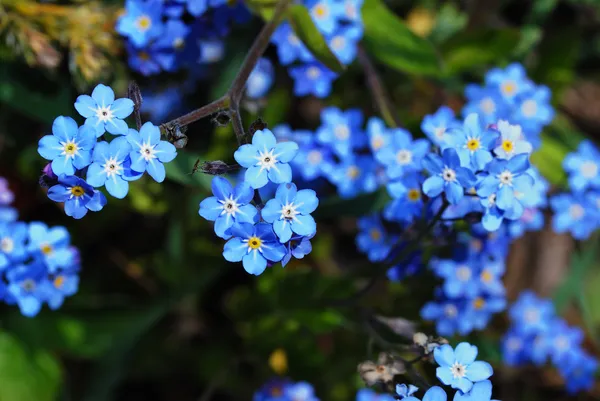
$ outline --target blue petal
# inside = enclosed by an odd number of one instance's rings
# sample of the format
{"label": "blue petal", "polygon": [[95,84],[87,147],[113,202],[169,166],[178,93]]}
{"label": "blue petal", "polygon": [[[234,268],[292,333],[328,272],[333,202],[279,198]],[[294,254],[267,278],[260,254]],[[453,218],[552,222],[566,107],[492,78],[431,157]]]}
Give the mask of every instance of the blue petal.
{"label": "blue petal", "polygon": [[248,247],[247,244],[243,243],[241,238],[235,237],[227,242],[224,247],[223,256],[227,261],[232,262],[237,262],[241,261],[244,256],[247,252]]}
{"label": "blue petal", "polygon": [[54,159],[51,164],[52,170],[56,175],[66,174],[67,175],[75,175],[75,170],[72,163],[70,159],[68,159],[64,156],[61,155]]}
{"label": "blue petal", "polygon": [[510,186],[504,185],[497,193],[496,205],[502,210],[506,210],[512,207],[513,204],[516,200],[514,195],[514,191]]}
{"label": "blue petal", "polygon": [[278,186],[276,191],[275,198],[283,205],[292,203],[295,200],[297,192],[297,188],[295,184],[291,183],[286,183]]}
{"label": "blue petal", "polygon": [[107,176],[104,170],[99,163],[92,163],[89,167],[87,171],[86,182],[94,187],[99,187],[104,185],[106,181]]}
{"label": "blue petal", "polygon": [[102,141],[97,143],[94,149],[93,154],[93,161],[96,162],[104,163],[106,160],[110,158],[110,146],[106,141]]}
{"label": "blue petal", "polygon": [[104,107],[112,104],[115,98],[113,90],[109,87],[102,84],[98,84],[95,88],[92,93],[91,97],[99,106]]}
{"label": "blue petal", "polygon": [[292,222],[291,227],[294,232],[300,235],[307,236],[314,234],[316,231],[316,223],[313,217],[309,215],[297,215],[294,221]]}
{"label": "blue petal", "polygon": [[422,160],[422,167],[428,171],[433,174],[441,174],[443,170],[444,165],[442,159],[438,156],[434,154],[429,154]]}
{"label": "blue petal", "polygon": [[81,202],[77,199],[73,199],[65,202],[65,207],[64,209],[66,214],[76,219],[79,219],[83,217],[87,214],[88,210],[87,208],[83,206]]}
{"label": "blue petal", "polygon": [[453,376],[449,366],[443,366],[436,368],[436,375],[439,380],[444,384],[446,385],[450,385],[453,381]]}
{"label": "blue petal", "polygon": [[106,188],[109,193],[116,198],[122,199],[126,196],[128,192],[129,186],[128,182],[123,179],[119,176],[114,176],[106,180],[105,185]]}
{"label": "blue petal", "polygon": [[250,144],[246,144],[239,147],[234,153],[234,158],[242,167],[249,168],[257,163],[258,159],[258,150],[256,146]]}
{"label": "blue petal", "polygon": [[141,126],[139,134],[142,142],[146,142],[156,146],[160,141],[160,128],[156,126],[150,122],[146,122]]}
{"label": "blue petal", "polygon": [[466,342],[460,342],[456,347],[454,351],[456,361],[464,365],[468,365],[475,361],[478,351],[477,347]]}
{"label": "blue petal", "polygon": [[105,129],[110,133],[114,135],[127,135],[129,128],[126,122],[123,120],[115,118],[111,119],[105,123]]}
{"label": "blue petal", "polygon": [[295,199],[295,204],[299,212],[303,214],[309,214],[313,212],[318,207],[319,201],[314,190],[309,189],[305,189],[297,192]]}
{"label": "blue petal", "polygon": [[428,390],[427,391],[424,396],[422,401],[446,401],[447,399],[447,395],[443,389],[437,386],[433,386]]}
{"label": "blue petal", "polygon": [[57,137],[53,135],[46,135],[39,140],[38,145],[38,153],[44,158],[48,160],[52,160],[59,156],[62,152],[62,148]]}
{"label": "blue petal", "polygon": [[280,217],[282,206],[278,199],[270,199],[265,205],[261,212],[262,217],[267,223],[272,223]]}
{"label": "blue petal", "polygon": [[96,144],[97,140],[96,134],[95,130],[91,127],[84,125],[79,127],[77,138],[80,147],[84,148],[85,150],[92,151]]}
{"label": "blue petal", "polygon": [[455,168],[459,166],[460,166],[460,160],[458,155],[455,149],[451,148],[448,148],[443,151],[442,155],[444,164],[449,167],[451,168]]}
{"label": "blue petal", "polygon": [[474,382],[485,380],[492,376],[493,372],[493,368],[489,363],[482,361],[475,361],[469,365],[466,374],[466,378]]}
{"label": "blue petal", "polygon": [[[434,348],[434,358],[437,363],[442,367],[450,367],[455,361],[455,357],[454,352],[451,346],[447,344]],[[443,383],[446,384],[448,383]]]}
{"label": "blue petal", "polygon": [[529,169],[530,165],[528,157],[530,157],[526,154],[519,154],[510,159],[505,167],[514,174],[520,174],[524,172]]}
{"label": "blue petal", "polygon": [[166,176],[165,166],[159,161],[153,158],[146,166],[146,170],[148,173],[155,181],[160,183],[163,182]]}
{"label": "blue petal", "polygon": [[199,215],[207,220],[211,221],[215,221],[219,216],[223,210],[223,205],[218,202],[217,198],[213,196],[214,197],[209,197],[203,200],[200,204]]}
{"label": "blue petal", "polygon": [[[471,381],[464,377],[458,379],[454,379],[451,385],[452,387],[460,390],[464,393],[465,393],[470,391],[473,385]],[[467,371],[467,375],[468,377],[468,373]]]}
{"label": "blue petal", "polygon": [[72,162],[73,166],[78,169],[82,169],[86,167],[90,164],[91,164],[92,156],[92,151],[90,150],[88,151],[81,151],[77,157],[76,155]]}
{"label": "blue petal", "polygon": [[106,205],[107,201],[107,200],[103,193],[99,191],[96,191],[86,206],[88,210],[95,211],[99,211]]}
{"label": "blue petal", "polygon": [[291,161],[296,155],[298,151],[298,146],[295,142],[289,141],[280,143],[275,146],[274,155],[276,156],[277,160],[283,163],[287,163]]}
{"label": "blue petal", "polygon": [[478,184],[477,193],[480,196],[486,198],[492,194],[497,192],[499,184],[499,180],[493,175],[488,175]]}
{"label": "blue petal", "polygon": [[238,183],[234,189],[233,192],[234,199],[240,204],[247,204],[252,200],[254,195],[254,191],[250,185],[243,181]]}
{"label": "blue petal", "polygon": [[255,275],[260,275],[265,270],[267,265],[267,261],[257,250],[253,250],[248,254],[244,256],[242,260],[244,269],[249,273]]}
{"label": "blue petal", "polygon": [[122,98],[114,101],[111,107],[111,110],[114,116],[120,119],[123,119],[131,115],[134,109],[134,102],[130,99],[126,98]]}
{"label": "blue petal", "polygon": [[137,150],[132,150],[134,151],[131,151],[129,156],[131,161],[130,168],[135,171],[138,172],[142,173],[146,171],[147,165],[148,163],[144,158],[141,153]]}
{"label": "blue petal", "polygon": [[252,144],[258,149],[262,151],[267,150],[267,151],[273,149],[276,145],[276,139],[272,132],[267,129],[259,130],[254,133],[252,140]]}
{"label": "blue petal", "polygon": [[92,116],[85,120],[84,126],[87,126],[94,130],[96,134],[96,137],[99,137],[103,135],[105,131],[105,127],[104,123],[99,120],[97,116]]}
{"label": "blue petal", "polygon": [[503,216],[500,214],[498,209],[494,207],[494,208],[487,209],[482,219],[482,224],[484,228],[488,231],[492,232],[498,230],[503,220]]}
{"label": "blue petal", "polygon": [[49,189],[47,194],[48,198],[56,202],[64,202],[71,196],[71,192],[68,190],[62,185],[54,185]]}
{"label": "blue petal", "polygon": [[256,217],[258,213],[256,207],[252,205],[247,204],[239,207],[239,211],[236,213],[235,218],[238,223],[245,223],[254,224],[258,220]]}
{"label": "blue petal", "polygon": [[92,117],[92,116],[96,115],[97,104],[90,96],[86,95],[80,95],[76,100],[74,106],[80,115],[86,118]]}
{"label": "blue petal", "polygon": [[123,162],[129,155],[132,150],[131,146],[125,137],[117,137],[110,142],[109,147],[110,154],[119,161]]}
{"label": "blue petal", "polygon": [[287,242],[291,239],[292,235],[292,230],[291,225],[285,218],[280,220],[275,220],[273,223],[273,229],[275,233],[278,237],[280,242],[283,243]]}
{"label": "blue petal", "polygon": [[439,195],[443,191],[444,187],[444,181],[441,177],[437,176],[432,176],[425,180],[423,184],[423,191],[427,196],[431,197],[435,197]]}
{"label": "blue petal", "polygon": [[267,174],[267,171],[257,166],[252,166],[246,171],[244,176],[245,180],[252,188],[257,189],[264,187],[269,181]]}
{"label": "blue petal", "polygon": [[277,262],[282,260],[286,253],[286,248],[282,244],[276,243],[271,243],[263,245],[263,254],[266,259],[273,262]]}
{"label": "blue petal", "polygon": [[268,179],[277,184],[282,183],[286,183],[291,182],[292,178],[292,173],[291,168],[289,164],[285,164],[277,163],[268,171]]}
{"label": "blue petal", "polygon": [[176,149],[174,145],[168,142],[164,141],[160,141],[155,147],[156,156],[160,162],[165,163],[171,162],[177,155]]}
{"label": "blue petal", "polygon": [[445,193],[448,200],[450,204],[456,204],[460,202],[464,195],[464,189],[456,182],[450,182],[446,185],[445,189]]}
{"label": "blue petal", "polygon": [[77,123],[73,119],[69,117],[59,116],[54,121],[52,127],[52,131],[55,136],[59,138],[60,141],[65,142],[69,140],[74,139],[77,135],[78,131],[78,127]]}
{"label": "blue petal", "polygon": [[234,225],[234,220],[229,213],[219,217],[215,220],[214,229],[215,234],[221,238],[226,239],[230,238],[231,234],[228,230]]}

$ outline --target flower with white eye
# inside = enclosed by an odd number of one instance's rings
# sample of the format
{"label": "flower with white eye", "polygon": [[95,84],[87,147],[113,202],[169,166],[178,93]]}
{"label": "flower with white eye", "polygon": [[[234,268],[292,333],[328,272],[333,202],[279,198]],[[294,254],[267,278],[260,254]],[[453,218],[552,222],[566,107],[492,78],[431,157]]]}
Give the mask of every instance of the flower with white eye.
{"label": "flower with white eye", "polygon": [[124,119],[133,113],[134,104],[131,99],[125,98],[115,99],[115,95],[112,88],[99,83],[94,89],[91,96],[85,95],[80,95],[75,102],[75,107],[79,114],[86,118],[85,125],[94,128],[97,138],[106,131],[114,135],[126,135],[128,132],[128,126]]}

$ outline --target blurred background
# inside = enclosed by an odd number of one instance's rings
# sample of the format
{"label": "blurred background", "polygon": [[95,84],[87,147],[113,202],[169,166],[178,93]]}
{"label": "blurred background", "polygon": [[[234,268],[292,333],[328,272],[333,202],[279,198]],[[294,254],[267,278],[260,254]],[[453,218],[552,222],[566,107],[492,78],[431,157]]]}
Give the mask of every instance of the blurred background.
{"label": "blurred background", "polygon": [[[0,176],[7,178],[21,220],[65,226],[82,255],[79,291],[56,312],[45,308],[36,318],[23,317],[16,306],[0,305],[0,401],[248,400],[264,382],[277,375],[310,382],[321,400],[353,400],[363,384],[355,369],[359,362],[371,358],[368,333],[357,322],[357,308],[310,306],[320,299],[347,297],[364,284],[346,275],[347,270],[366,268],[371,262],[355,248],[356,218],[380,207],[375,196],[362,196],[348,200],[333,197],[323,202],[316,214],[319,229],[310,255],[255,277],[247,274],[239,264],[225,262],[221,254],[223,242],[214,236],[212,225],[198,216],[198,203],[210,194],[210,176],[191,172],[196,161],[223,160],[229,163],[237,146],[232,129],[208,118],[187,127],[188,145],[167,168],[167,179],[162,185],[148,179],[133,182],[126,200],[110,198],[107,208],[77,221],[65,215],[60,205],[50,201],[38,183],[45,162],[37,153],[38,139],[49,133],[55,116],[77,116],[73,104],[78,94],[89,94],[98,82],[113,86],[118,98],[126,96],[129,81],[136,80],[144,97],[142,118],[158,125],[213,100],[225,93],[263,21],[249,13],[243,22],[231,21],[221,36],[223,56],[191,68],[145,76],[131,59],[127,41],[114,29],[117,18],[125,12],[123,0],[83,1],[0,0]],[[417,136],[422,118],[444,104],[459,112],[464,103],[464,84],[481,83],[488,68],[522,61],[531,79],[552,89],[556,118],[542,133],[542,144],[533,161],[556,190],[566,187],[566,177],[560,164],[585,136],[597,141],[600,130],[600,2],[593,0],[491,0],[445,1],[387,1],[387,5],[415,36],[431,44],[447,69],[444,75],[424,74],[416,56],[399,61],[396,68],[375,59],[382,80],[403,125]],[[557,309],[570,324],[585,329],[585,348],[593,355],[599,356],[600,326],[600,271],[597,236],[581,243],[547,228],[516,240],[511,247],[504,281],[510,303],[526,288],[553,300]],[[363,69],[355,62],[334,82],[330,97],[293,96],[293,82],[278,61],[274,46],[264,55],[274,63],[274,84],[260,100],[245,99],[243,115],[246,128],[260,116],[271,128],[284,123],[295,129],[316,130],[324,106],[359,107],[367,117],[379,114],[367,93]],[[498,314],[483,332],[473,332],[465,338],[480,347],[480,358],[495,366],[495,399],[533,401],[570,399],[558,374],[550,367],[503,368],[499,340],[509,325],[505,314]],[[421,330],[434,334],[434,324],[421,322],[418,311],[432,296],[435,283],[430,277],[413,277],[402,282],[379,282],[360,302],[381,315],[415,320]],[[575,397],[582,400],[600,398],[600,385]]]}

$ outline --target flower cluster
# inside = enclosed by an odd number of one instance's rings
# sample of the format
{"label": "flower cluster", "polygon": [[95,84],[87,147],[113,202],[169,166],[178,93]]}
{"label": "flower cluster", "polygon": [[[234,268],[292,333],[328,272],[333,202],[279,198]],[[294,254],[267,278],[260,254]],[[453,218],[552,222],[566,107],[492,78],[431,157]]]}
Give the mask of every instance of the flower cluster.
{"label": "flower cluster", "polygon": [[556,316],[552,301],[538,298],[535,294],[525,290],[511,307],[509,313],[511,321],[511,327],[504,337],[502,343],[503,358],[506,363],[514,366],[532,362],[537,365],[544,365],[549,359],[558,370],[565,382],[567,390],[571,393],[592,388],[595,381],[595,375],[598,368],[598,361],[587,353],[582,347],[584,334],[580,328],[570,326],[561,318]]}
{"label": "flower cluster", "polygon": [[[172,161],[176,155],[176,149],[171,143],[160,140],[160,129],[149,122],[144,124],[139,132],[129,128],[125,120],[134,110],[134,102],[128,98],[115,99],[115,94],[110,87],[100,84],[92,91],[92,96],[80,95],[75,103],[76,110],[87,120],[80,127],[75,120],[69,117],[59,116],[54,121],[51,135],[47,135],[40,139],[38,146],[38,154],[52,162],[44,169],[43,184],[49,186],[48,197],[57,202],[64,202],[65,213],[77,219],[82,218],[89,211],[100,211],[107,202],[106,197],[97,189],[104,186],[109,194],[120,199],[127,195],[129,188],[129,182],[140,179],[145,171],[157,182],[162,182],[166,175],[163,163]],[[116,137],[109,142],[102,140],[107,133]]]}
{"label": "flower cluster", "polygon": [[495,124],[500,120],[505,120],[512,124],[522,127],[523,135],[535,148],[539,147],[540,141],[540,134],[543,128],[551,122],[554,116],[554,111],[550,104],[551,92],[547,86],[537,85],[528,78],[525,70],[521,64],[513,63],[504,69],[496,68],[491,69],[485,76],[485,85],[481,86],[474,84],[469,84],[465,89],[465,95],[468,101],[463,110],[463,116],[473,113],[477,113],[484,124]]}
{"label": "flower cluster", "polygon": [[575,152],[568,154],[563,161],[563,167],[568,175],[568,181],[571,192],[558,194],[550,199],[550,204],[554,214],[552,224],[555,231],[560,233],[569,232],[574,238],[582,240],[587,239],[592,232],[600,228],[600,152],[590,140],[583,140]]}
{"label": "flower cluster", "polygon": [[[311,214],[318,207],[318,199],[315,192],[309,189],[298,190],[292,179],[292,171],[289,163],[295,158],[298,151],[298,144],[290,141],[278,143],[273,133],[267,129],[255,131],[251,144],[241,145],[234,153],[235,160],[245,169],[242,180],[234,187],[224,177],[215,177],[212,182],[213,196],[203,200],[200,204],[199,214],[206,219],[215,222],[214,229],[217,236],[228,240],[225,245],[223,255],[225,259],[231,262],[242,262],[245,270],[251,274],[260,275],[270,263],[281,262],[284,267],[292,257],[302,258],[312,250],[310,240],[316,234],[316,224]],[[258,190],[270,183],[277,185],[275,196],[263,205],[262,200],[257,200]]]}
{"label": "flower cluster", "polygon": [[5,178],[0,178],[0,202],[3,206],[3,211],[0,215],[0,269],[1,273],[0,286],[3,301],[10,305],[16,304],[24,316],[33,317],[39,313],[44,302],[53,310],[60,308],[65,298],[76,293],[78,288],[80,263],[78,250],[70,244],[70,235],[64,227],[50,227],[40,222],[25,223],[17,220],[17,212],[8,206],[13,201],[13,195],[8,188]]}
{"label": "flower cluster", "polygon": [[298,382],[294,383],[287,379],[280,379],[278,378],[266,383],[254,394],[253,401],[319,401],[319,399],[315,396],[313,386],[306,382]]}
{"label": "flower cluster", "polygon": [[[363,35],[363,29],[361,15],[362,0],[305,0],[304,4],[308,8],[315,25],[325,38],[332,52],[342,64],[349,65],[355,58],[358,50],[357,45]],[[280,25],[272,37],[272,41],[277,47],[277,52],[281,65],[289,66],[289,74],[294,80],[294,94],[298,96],[312,95],[322,98],[328,96],[331,91],[331,85],[337,74],[331,71],[317,60],[295,34],[290,24],[286,22]]]}
{"label": "flower cluster", "polygon": [[[243,22],[251,16],[243,3],[230,7],[226,0],[175,0],[167,2],[160,0],[127,0],[124,13],[119,19],[116,26],[117,32],[127,38],[127,47],[130,67],[144,75],[153,75],[162,71],[173,72],[196,65],[219,61],[223,55],[223,44],[220,38],[226,35],[232,22]],[[185,22],[192,19],[191,23]]]}

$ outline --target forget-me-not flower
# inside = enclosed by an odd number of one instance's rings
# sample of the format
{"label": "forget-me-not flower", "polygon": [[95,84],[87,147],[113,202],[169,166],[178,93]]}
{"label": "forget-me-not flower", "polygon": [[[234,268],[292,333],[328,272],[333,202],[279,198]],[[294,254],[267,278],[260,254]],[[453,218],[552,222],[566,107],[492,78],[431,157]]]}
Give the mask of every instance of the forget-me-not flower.
{"label": "forget-me-not flower", "polygon": [[148,44],[151,40],[159,37],[163,32],[163,25],[161,21],[163,4],[162,0],[127,0],[125,6],[127,11],[118,20],[115,28],[118,33],[129,38],[134,45],[138,47],[142,47]]}
{"label": "forget-me-not flower", "polygon": [[532,145],[524,138],[521,127],[518,125],[511,125],[507,120],[500,120],[497,125],[497,128],[500,134],[499,145],[494,150],[494,152],[498,158],[505,159],[509,159],[518,154],[530,154],[532,151]]}
{"label": "forget-me-not flower", "polygon": [[167,163],[173,160],[177,154],[175,146],[169,142],[160,140],[160,129],[150,122],[146,122],[138,132],[132,128],[127,136],[127,140],[131,146],[131,151],[129,155],[131,160],[131,169],[139,173],[147,172],[156,182],[163,182],[166,176],[166,172],[163,163]]}
{"label": "forget-me-not flower", "polygon": [[444,147],[446,146],[445,139],[445,135],[448,129],[460,126],[455,117],[455,114],[453,110],[446,106],[441,106],[435,113],[424,117],[421,124],[421,129],[434,144]]}
{"label": "forget-me-not flower", "polygon": [[485,380],[492,376],[493,370],[489,363],[475,360],[477,356],[478,351],[477,347],[466,342],[462,342],[457,345],[454,350],[449,344],[444,344],[438,347],[434,351],[434,357],[436,362],[440,365],[436,370],[436,375],[441,382],[465,393],[471,390],[474,383]]}
{"label": "forget-me-not flower", "polygon": [[389,130],[390,134],[390,144],[382,148],[375,153],[375,158],[384,165],[386,166],[386,173],[390,179],[394,179],[402,177],[405,173],[417,171],[421,169],[421,161],[429,149],[429,142],[425,139],[419,139],[413,140],[411,134],[407,131],[400,128]]}
{"label": "forget-me-not flower", "polygon": [[98,187],[105,186],[108,192],[113,196],[120,199],[124,198],[127,194],[129,189],[129,181],[140,177],[142,173],[137,173],[131,170],[130,166],[131,162],[129,156],[132,149],[126,137],[117,137],[109,143],[104,141],[98,143],[94,149],[93,158],[93,162],[89,167],[87,173],[86,181],[94,187]]}
{"label": "forget-me-not flower", "polygon": [[459,157],[455,149],[451,148],[447,148],[442,153],[442,157],[436,154],[429,154],[423,159],[422,164],[425,169],[429,171],[432,175],[423,182],[423,192],[430,197],[435,197],[444,192],[450,204],[456,204],[463,198],[465,188],[468,189],[472,187],[476,180],[475,176],[471,170],[461,166]]}
{"label": "forget-me-not flower", "polygon": [[573,190],[578,192],[589,188],[600,189],[600,152],[596,146],[589,140],[584,140],[579,145],[577,151],[567,155],[563,161],[563,166],[569,177],[569,184]]}
{"label": "forget-me-not flower", "polygon": [[600,226],[600,219],[598,211],[598,206],[590,203],[589,198],[580,193],[569,194],[563,193],[555,196],[550,199],[550,204],[554,214],[552,222],[552,226],[555,232],[562,233],[569,232],[575,238],[581,240],[586,239]]}
{"label": "forget-me-not flower", "polygon": [[294,94],[297,96],[313,95],[319,98],[324,98],[328,96],[331,91],[332,82],[337,76],[337,74],[318,62],[306,63],[308,64],[292,67],[289,70],[289,74],[294,80]]}
{"label": "forget-me-not flower", "polygon": [[504,99],[511,102],[519,95],[532,89],[533,85],[529,79],[523,66],[518,63],[512,63],[504,69],[496,68],[489,70],[485,78],[486,85],[497,88]]}
{"label": "forget-me-not flower", "polygon": [[48,191],[48,197],[55,202],[64,202],[64,209],[66,214],[76,219],[79,219],[85,216],[89,210],[94,211],[100,211],[107,203],[106,197],[100,191],[96,190],[83,179],[76,176],[67,176],[63,174],[58,177],[58,184],[51,187]]}
{"label": "forget-me-not flower", "polygon": [[70,237],[68,232],[65,228],[60,226],[49,228],[46,224],[39,222],[33,222],[29,224],[29,236],[28,251],[35,256],[40,256],[48,267],[48,270],[52,273],[56,271],[60,268],[66,268],[72,266],[75,255],[73,250],[69,246]]}
{"label": "forget-me-not flower", "polygon": [[262,57],[258,61],[255,67],[248,78],[246,85],[246,94],[249,98],[256,99],[265,96],[272,86],[274,79],[274,67],[269,59]]}
{"label": "forget-me-not flower", "polygon": [[134,108],[134,104],[131,99],[125,98],[115,99],[114,91],[109,87],[99,83],[94,89],[91,96],[87,95],[80,95],[75,102],[75,107],[79,114],[86,118],[85,125],[95,129],[97,138],[107,131],[114,135],[126,135],[128,131],[127,123],[123,120],[133,112]]}
{"label": "forget-me-not flower", "polygon": [[342,158],[346,157],[352,154],[353,150],[360,147],[364,144],[364,136],[360,129],[363,119],[362,112],[358,109],[351,109],[343,111],[335,107],[327,107],[321,111],[321,118],[322,124],[318,129],[316,133],[317,140],[321,143],[330,147]]}
{"label": "forget-me-not flower", "polygon": [[491,151],[499,134],[483,127],[477,114],[474,113],[467,116],[462,127],[449,130],[445,135],[444,140],[445,144],[456,149],[463,167],[471,167],[474,171],[483,170],[493,157]]}

